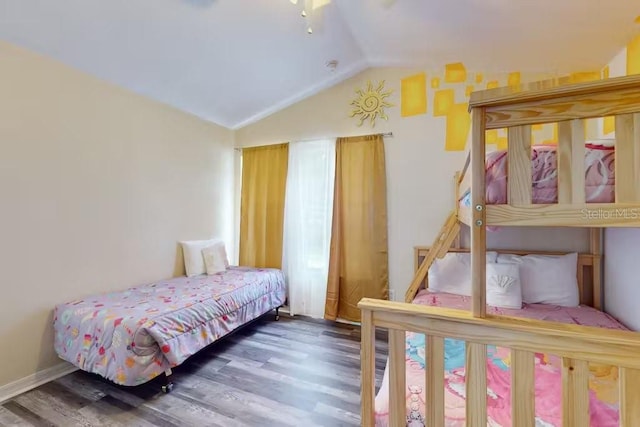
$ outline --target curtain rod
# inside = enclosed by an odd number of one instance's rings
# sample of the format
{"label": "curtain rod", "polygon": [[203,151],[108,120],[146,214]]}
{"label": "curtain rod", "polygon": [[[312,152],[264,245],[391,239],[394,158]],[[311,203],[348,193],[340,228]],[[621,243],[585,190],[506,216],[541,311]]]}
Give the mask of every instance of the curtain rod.
{"label": "curtain rod", "polygon": [[[333,138],[340,138],[336,136],[332,136],[334,137],[323,137],[304,139],[299,140],[295,140],[295,142],[305,142],[314,141],[322,139]],[[385,137],[394,137],[393,132],[385,132],[387,133],[382,133],[366,135],[361,135],[363,136],[370,136],[379,135]],[[238,148],[234,148],[235,151],[242,151],[243,148],[250,148],[253,146],[250,146],[246,147]],[[278,144],[280,143],[276,143],[273,145]],[[268,145],[270,144],[266,144],[264,145]]]}

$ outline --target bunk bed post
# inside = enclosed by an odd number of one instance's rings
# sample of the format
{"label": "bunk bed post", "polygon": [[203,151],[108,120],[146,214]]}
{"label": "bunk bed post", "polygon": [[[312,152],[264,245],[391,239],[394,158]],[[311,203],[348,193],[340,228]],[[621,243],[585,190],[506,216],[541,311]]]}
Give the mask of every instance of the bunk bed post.
{"label": "bunk bed post", "polygon": [[602,276],[602,228],[590,228],[590,251],[593,256],[592,274],[593,298],[593,307],[599,310],[603,311],[603,299]]}
{"label": "bunk bed post", "polygon": [[473,316],[482,318],[486,316],[486,216],[485,193],[485,156],[486,152],[485,139],[485,110],[482,106],[471,109],[472,119],[471,166],[471,188],[472,210],[471,235],[471,248],[472,308]]}

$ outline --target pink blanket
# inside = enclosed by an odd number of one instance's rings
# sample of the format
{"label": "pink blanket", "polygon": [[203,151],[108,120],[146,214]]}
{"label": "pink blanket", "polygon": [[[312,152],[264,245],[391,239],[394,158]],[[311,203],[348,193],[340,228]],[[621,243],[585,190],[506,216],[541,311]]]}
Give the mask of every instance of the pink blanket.
{"label": "pink blanket", "polygon": [[[594,145],[587,145],[585,155],[585,195],[587,203],[612,203],[615,199],[615,180],[614,169],[615,152],[614,148]],[[537,204],[546,204],[557,203],[558,198],[557,187],[557,158],[555,145],[535,145],[532,151],[532,203]],[[507,185],[508,173],[507,150],[500,150],[488,154],[486,160],[486,204],[507,204]],[[470,195],[468,191],[463,195],[462,204],[470,207]]]}
{"label": "pink blanket", "polygon": [[[556,356],[544,354],[536,354],[535,408],[536,412],[536,426],[551,427],[560,427],[562,423],[561,392],[562,388],[561,359]],[[511,426],[510,377],[510,351],[504,348],[489,346],[487,360],[487,376],[488,382],[487,399],[489,426],[498,427]],[[425,335],[408,332],[406,336],[406,395],[407,425],[412,427],[425,426],[425,349]],[[445,338],[445,417],[447,426],[465,426],[465,342]],[[488,308],[489,313],[530,318],[534,319],[622,330],[627,329],[607,314],[588,307],[569,308],[542,304],[532,304],[518,310]],[[617,368],[590,363],[590,407],[591,425],[601,427],[618,426]],[[470,297],[441,293],[437,294],[422,290],[413,303],[469,310],[471,302]],[[380,391],[376,397],[376,426],[388,426],[389,382],[387,365]]]}

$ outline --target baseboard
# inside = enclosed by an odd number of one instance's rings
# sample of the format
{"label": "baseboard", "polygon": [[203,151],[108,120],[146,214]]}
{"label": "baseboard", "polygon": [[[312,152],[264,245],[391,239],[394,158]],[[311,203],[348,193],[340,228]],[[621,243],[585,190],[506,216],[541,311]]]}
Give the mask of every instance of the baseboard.
{"label": "baseboard", "polygon": [[28,391],[46,383],[76,371],[78,368],[71,364],[66,362],[64,362],[49,368],[35,372],[35,373],[2,386],[0,386],[0,404],[18,395]]}

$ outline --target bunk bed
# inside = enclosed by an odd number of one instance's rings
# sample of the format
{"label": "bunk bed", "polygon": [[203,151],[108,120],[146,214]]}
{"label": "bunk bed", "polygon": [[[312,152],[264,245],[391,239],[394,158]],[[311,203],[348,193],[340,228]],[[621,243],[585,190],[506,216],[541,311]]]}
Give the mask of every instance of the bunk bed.
{"label": "bunk bed", "polygon": [[[629,331],[602,311],[602,227],[640,227],[640,75],[572,85],[559,85],[556,80],[476,92],[471,94],[472,136],[471,151],[462,170],[456,176],[456,205],[430,247],[424,251],[403,303],[363,298],[359,305],[362,313],[362,425],[409,425],[526,426],[543,425],[560,426],[616,425],[635,426],[640,422],[640,357],[640,333]],[[589,228],[591,238],[590,253],[577,256],[576,273],[581,305],[559,317],[524,314],[526,308],[502,311],[487,305],[488,250],[486,244],[487,228],[507,226],[556,226]],[[456,297],[431,294],[424,288],[432,266],[448,257],[458,243],[462,223],[471,228],[469,297]],[[606,197],[589,197],[589,146],[586,142],[584,120],[615,115],[616,129],[615,150],[607,151]],[[555,182],[550,184],[552,197],[540,197],[535,168],[536,147],[531,144],[531,125],[558,122],[558,145],[553,149]],[[487,159],[485,131],[506,128],[508,132],[508,147],[505,153],[504,197],[492,199],[487,187]],[[375,390],[375,328],[389,329],[389,361],[377,403]],[[539,384],[546,358],[556,358],[554,377],[561,387],[542,390],[556,404],[549,418],[541,416]],[[593,367],[612,373],[607,388],[614,391],[615,399],[606,402],[594,387]],[[452,356],[447,348],[462,343],[462,380],[452,385],[452,372],[446,368]],[[498,376],[504,392],[494,393],[496,349],[508,352],[500,361],[509,367],[509,375]],[[418,392],[410,374],[417,353],[421,357],[422,394]],[[448,390],[456,387],[462,403],[451,417],[452,407]],[[495,411],[496,393],[500,399],[501,411]]]}

